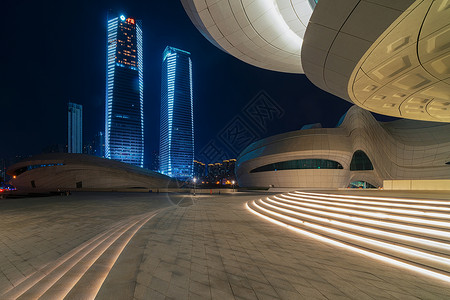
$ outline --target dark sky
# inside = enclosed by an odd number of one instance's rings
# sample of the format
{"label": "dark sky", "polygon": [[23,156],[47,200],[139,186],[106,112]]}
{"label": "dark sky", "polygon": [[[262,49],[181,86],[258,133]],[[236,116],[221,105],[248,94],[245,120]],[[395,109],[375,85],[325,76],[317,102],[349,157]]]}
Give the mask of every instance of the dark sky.
{"label": "dark sky", "polygon": [[221,51],[207,41],[192,24],[178,0],[150,1],[8,1],[3,19],[2,36],[1,125],[3,136],[0,146],[0,158],[40,153],[46,146],[53,144],[65,144],[67,139],[67,104],[69,100],[83,105],[84,141],[89,141],[97,131],[104,130],[106,15],[108,8],[143,21],[144,61],[144,106],[146,162],[150,163],[152,151],[159,149],[159,126],[161,59],[164,48],[169,45],[191,52],[193,64],[195,146],[197,154],[211,141],[217,138],[223,128],[228,126],[234,117],[241,115],[244,108],[260,90],[265,90],[284,112],[277,120],[268,123],[265,129],[254,135],[258,138],[297,129],[306,124],[320,122],[326,127],[334,127],[341,116],[351,105],[347,102],[320,90],[310,83],[304,75],[285,74],[264,70],[248,65]]}

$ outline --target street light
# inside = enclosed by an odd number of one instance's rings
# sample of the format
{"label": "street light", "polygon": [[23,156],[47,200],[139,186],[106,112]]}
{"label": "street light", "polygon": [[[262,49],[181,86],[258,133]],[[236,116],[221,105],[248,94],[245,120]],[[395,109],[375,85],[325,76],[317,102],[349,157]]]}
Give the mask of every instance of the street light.
{"label": "street light", "polygon": [[196,190],[195,190],[196,188],[196,184],[197,178],[194,177],[193,179],[194,187],[194,197],[196,194]]}
{"label": "street light", "polygon": [[233,179],[232,183],[233,187],[233,193],[235,190],[234,189],[235,181]]}

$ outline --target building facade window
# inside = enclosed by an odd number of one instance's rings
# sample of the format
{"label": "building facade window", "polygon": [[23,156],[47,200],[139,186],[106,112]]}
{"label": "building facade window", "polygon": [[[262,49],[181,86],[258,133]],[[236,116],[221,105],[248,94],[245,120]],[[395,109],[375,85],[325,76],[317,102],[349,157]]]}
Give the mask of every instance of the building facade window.
{"label": "building facade window", "polygon": [[359,150],[358,150],[354,152],[351,162],[350,167],[351,172],[352,171],[361,171],[372,170],[374,169],[372,164],[368,156],[363,151]]}
{"label": "building facade window", "polygon": [[249,172],[252,173],[272,171],[288,170],[303,169],[343,169],[342,165],[335,161],[323,159],[302,159],[300,160],[293,160],[274,163],[262,166],[254,169]]}

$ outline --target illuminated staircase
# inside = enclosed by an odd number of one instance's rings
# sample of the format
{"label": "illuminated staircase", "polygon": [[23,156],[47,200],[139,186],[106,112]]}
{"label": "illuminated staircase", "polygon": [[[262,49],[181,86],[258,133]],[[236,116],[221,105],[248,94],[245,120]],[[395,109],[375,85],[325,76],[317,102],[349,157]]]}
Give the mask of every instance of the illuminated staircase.
{"label": "illuminated staircase", "polygon": [[94,299],[119,256],[131,239],[141,227],[160,211],[147,213],[124,220],[117,223],[108,230],[92,238],[58,259],[48,264],[26,278],[14,287],[0,295],[0,299]]}
{"label": "illuminated staircase", "polygon": [[390,263],[450,282],[450,200],[427,200],[326,194],[299,192],[294,192],[249,202],[245,205],[250,211],[265,219],[300,233],[340,247],[344,248]]}

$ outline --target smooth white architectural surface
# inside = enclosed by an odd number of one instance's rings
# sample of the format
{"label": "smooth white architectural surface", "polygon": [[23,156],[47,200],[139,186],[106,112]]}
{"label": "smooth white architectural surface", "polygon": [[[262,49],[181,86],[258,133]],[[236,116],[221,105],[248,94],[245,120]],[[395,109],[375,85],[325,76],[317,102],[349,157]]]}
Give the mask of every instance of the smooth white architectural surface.
{"label": "smooth white architectural surface", "polygon": [[303,38],[312,10],[308,0],[258,0],[254,1],[234,0],[197,0],[181,0],[182,4],[192,21],[204,36],[219,48],[245,62],[266,69],[291,73],[303,73],[301,64],[300,55]]}
{"label": "smooth white architectural surface", "polygon": [[[237,162],[236,174],[240,186],[248,187],[303,188],[327,189],[336,188],[346,188],[351,182],[364,181],[376,187],[383,187],[383,180],[450,179],[450,124],[433,122],[425,122],[409,120],[401,120],[385,123],[378,123],[370,113],[354,105],[347,113],[341,125],[337,128],[325,128],[301,130],[278,135],[267,138],[252,144],[239,155]],[[293,160],[303,160],[305,159],[318,159],[335,161],[341,165],[343,169],[305,169],[277,170],[258,172],[252,170],[271,164]],[[370,160],[374,170],[351,170],[351,164],[354,153],[359,150],[364,152]]]}
{"label": "smooth white architectural surface", "polygon": [[448,1],[417,1],[397,19],[370,48],[355,68],[349,81],[348,90],[351,100],[362,107],[378,113],[399,117],[432,121],[450,122],[450,5]]}
{"label": "smooth white architectural surface", "polygon": [[7,174],[14,178],[10,181],[18,190],[25,191],[38,191],[77,190],[111,190],[135,188],[167,188],[170,183],[170,177],[125,163],[83,154],[53,153],[55,154],[45,154],[33,156],[9,167]]}
{"label": "smooth white architectural surface", "polygon": [[348,94],[347,88],[350,76],[361,58],[375,41],[414,1],[410,0],[390,1],[376,1],[364,0],[360,1],[320,0],[316,7],[305,34],[305,41],[302,50],[302,62],[307,77],[317,86],[348,101],[352,102]]}
{"label": "smooth white architectural surface", "polygon": [[305,41],[302,50],[302,63],[306,74],[313,83],[321,88],[368,110],[387,115],[419,120],[446,122],[450,122],[450,88],[448,80],[450,76],[449,46],[450,40],[450,11],[448,1],[443,0],[391,1],[376,0],[344,1],[322,0],[317,5],[305,35]]}
{"label": "smooth white architectural surface", "polygon": [[181,0],[185,9],[193,22],[203,35],[219,48],[252,65],[271,70],[294,73],[305,73],[314,84],[322,89],[368,110],[387,115],[417,120],[450,122],[450,3],[446,0],[319,0],[313,12],[308,0],[256,0],[252,1],[234,0]]}
{"label": "smooth white architectural surface", "polygon": [[439,191],[441,190],[446,191],[450,191],[450,179],[445,180],[384,180],[383,185],[384,190],[420,190]]}

